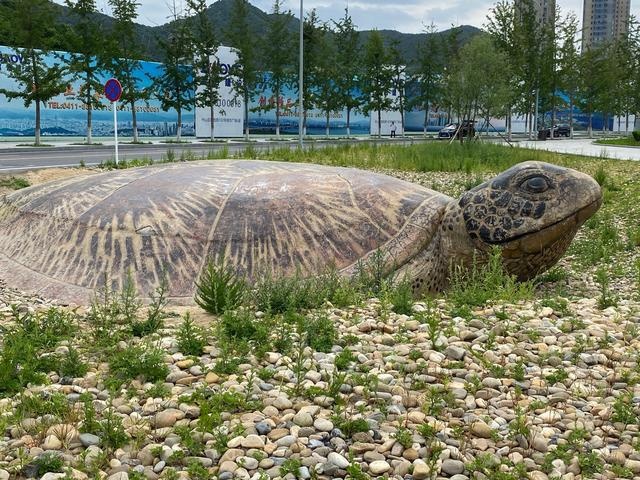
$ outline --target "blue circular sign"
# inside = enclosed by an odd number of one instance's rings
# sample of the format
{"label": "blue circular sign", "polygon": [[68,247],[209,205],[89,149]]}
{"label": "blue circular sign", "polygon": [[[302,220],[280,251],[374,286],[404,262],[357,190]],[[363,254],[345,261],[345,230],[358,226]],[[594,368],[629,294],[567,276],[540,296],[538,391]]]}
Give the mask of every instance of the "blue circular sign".
{"label": "blue circular sign", "polygon": [[119,81],[115,78],[111,78],[105,83],[104,90],[105,96],[109,101],[114,102],[118,101],[122,94],[122,87]]}

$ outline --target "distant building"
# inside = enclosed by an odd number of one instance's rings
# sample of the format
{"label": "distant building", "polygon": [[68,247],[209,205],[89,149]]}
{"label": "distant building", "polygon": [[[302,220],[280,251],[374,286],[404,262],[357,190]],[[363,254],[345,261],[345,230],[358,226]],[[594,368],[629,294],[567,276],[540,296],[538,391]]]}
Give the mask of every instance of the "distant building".
{"label": "distant building", "polygon": [[591,46],[618,38],[627,34],[628,32],[630,13],[630,0],[584,0],[583,15],[582,46],[583,50],[587,49]]}
{"label": "distant building", "polygon": [[528,2],[531,4],[536,14],[537,19],[539,23],[544,24],[550,24],[555,27],[555,20],[556,0],[516,0],[516,7],[524,5]]}

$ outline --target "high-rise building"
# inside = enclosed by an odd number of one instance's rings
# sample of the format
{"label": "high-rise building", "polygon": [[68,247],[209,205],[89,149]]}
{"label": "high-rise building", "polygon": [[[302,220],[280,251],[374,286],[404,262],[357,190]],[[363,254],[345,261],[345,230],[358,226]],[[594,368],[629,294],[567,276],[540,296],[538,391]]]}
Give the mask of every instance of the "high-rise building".
{"label": "high-rise building", "polygon": [[516,7],[526,5],[525,1],[530,3],[534,10],[537,18],[540,23],[551,23],[553,26],[555,23],[555,14],[556,0],[516,0]]}
{"label": "high-rise building", "polygon": [[533,0],[534,7],[536,11],[537,19],[542,23],[555,25],[555,18],[556,0]]}
{"label": "high-rise building", "polygon": [[628,30],[630,14],[630,0],[584,0],[583,15],[582,46],[583,50],[593,45],[615,39],[627,34]]}

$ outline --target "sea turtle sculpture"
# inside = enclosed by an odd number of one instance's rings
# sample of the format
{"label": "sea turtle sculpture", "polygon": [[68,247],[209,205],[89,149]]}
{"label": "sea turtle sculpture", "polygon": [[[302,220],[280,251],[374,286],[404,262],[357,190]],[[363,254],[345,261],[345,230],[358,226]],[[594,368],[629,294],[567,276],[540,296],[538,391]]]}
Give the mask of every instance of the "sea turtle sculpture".
{"label": "sea turtle sculpture", "polygon": [[387,268],[411,279],[415,292],[440,290],[445,287],[452,262],[469,263],[476,255],[480,258],[494,245],[500,245],[506,269],[524,280],[553,265],[565,251],[580,225],[601,206],[601,189],[591,177],[573,170],[539,162],[521,163],[462,195],[458,200],[420,186],[387,176],[357,169],[279,162],[235,160],[170,164],[115,171],[49,183],[20,190],[0,199],[0,276],[12,286],[69,302],[84,303],[108,280],[117,290],[130,274],[142,296],[148,297],[166,274],[171,299],[177,303],[191,303],[194,293],[194,283],[208,258],[221,259],[251,280],[267,268],[273,275],[312,274],[332,264],[345,275],[355,272],[356,265],[378,251],[383,252]]}

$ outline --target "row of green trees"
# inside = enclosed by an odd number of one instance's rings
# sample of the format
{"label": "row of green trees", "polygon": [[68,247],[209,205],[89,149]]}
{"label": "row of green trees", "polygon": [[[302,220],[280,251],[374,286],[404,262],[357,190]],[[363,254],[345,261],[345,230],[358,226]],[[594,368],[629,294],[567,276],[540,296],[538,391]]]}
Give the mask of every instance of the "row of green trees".
{"label": "row of green trees", "polygon": [[[444,111],[449,118],[471,119],[510,118],[514,114],[526,115],[529,131],[533,132],[535,111],[549,112],[554,124],[558,108],[578,106],[592,117],[595,111],[622,116],[638,111],[640,104],[640,35],[634,26],[627,37],[580,52],[577,20],[573,14],[562,15],[558,9],[553,19],[543,23],[537,19],[533,0],[499,0],[489,13],[485,32],[461,46],[459,28],[451,28],[449,35],[436,35],[435,26],[430,26],[413,62],[408,65],[397,42],[388,42],[374,29],[363,42],[347,10],[342,18],[323,24],[312,9],[304,18],[304,112],[316,108],[325,113],[327,134],[332,111],[347,111],[347,133],[354,110],[377,116],[379,125],[382,111],[396,109],[402,114],[413,107],[425,111],[424,132],[429,124],[429,111]],[[186,0],[185,12],[174,11],[166,36],[158,40],[163,54],[163,68],[150,89],[140,89],[141,79],[136,77],[142,55],[135,37],[136,0],[108,0],[115,20],[109,29],[96,23],[96,0],[65,0],[71,12],[73,27],[56,28],[51,3],[47,0],[5,0],[0,3],[0,22],[12,22],[8,44],[18,48],[25,62],[7,67],[19,88],[0,91],[10,99],[22,99],[25,106],[36,105],[36,143],[40,142],[40,105],[64,90],[64,77],[82,81],[81,95],[87,110],[87,141],[91,143],[91,111],[101,105],[95,95],[103,89],[99,80],[106,71],[123,84],[122,100],[132,111],[133,136],[137,142],[136,104],[155,96],[161,101],[162,109],[176,109],[180,126],[182,112],[198,106],[210,108],[211,140],[214,136],[214,117],[225,113],[217,109],[221,72],[215,56],[220,44],[220,30],[207,14],[206,0]],[[283,10],[283,0],[275,0],[264,37],[251,32],[248,0],[234,0],[231,16],[223,32],[239,58],[232,71],[233,90],[244,102],[246,120],[254,97],[267,89],[275,97],[258,108],[276,110],[276,135],[280,135],[280,120],[288,107],[281,100],[283,90],[298,86],[298,43],[292,12]],[[73,52],[55,65],[47,65],[44,58],[55,48]],[[397,94],[393,101],[388,93],[393,89]],[[249,136],[248,121],[244,133]]]}
{"label": "row of green trees", "polygon": [[492,116],[506,119],[510,134],[509,118],[515,113],[526,117],[530,136],[536,127],[556,124],[558,110],[564,108],[570,111],[571,136],[573,133],[573,111],[576,106],[589,116],[588,130],[591,137],[593,116],[597,112],[604,114],[603,126],[611,115],[628,118],[624,129],[629,129],[628,120],[630,115],[639,111],[640,103],[640,34],[631,18],[629,35],[594,45],[581,52],[578,21],[574,13],[563,14],[558,7],[545,22],[539,20],[532,0],[513,1],[501,0],[490,10],[486,26],[487,34],[464,46],[448,70],[443,70],[442,80],[447,89],[439,92],[458,117],[470,118],[479,116],[487,120]]}

